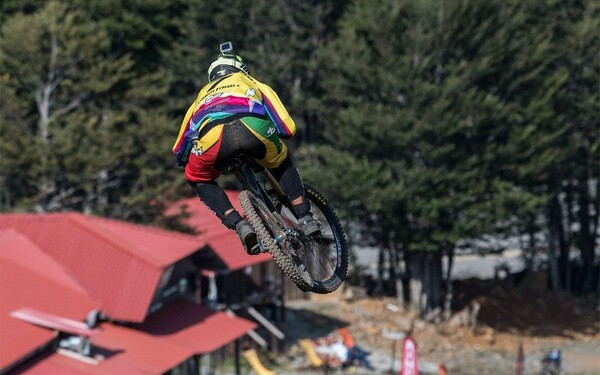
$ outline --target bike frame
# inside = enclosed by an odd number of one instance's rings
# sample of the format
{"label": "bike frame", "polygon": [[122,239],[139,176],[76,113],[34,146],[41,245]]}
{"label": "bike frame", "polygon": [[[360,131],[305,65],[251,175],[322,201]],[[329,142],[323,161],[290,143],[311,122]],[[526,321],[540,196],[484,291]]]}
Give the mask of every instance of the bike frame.
{"label": "bike frame", "polygon": [[[233,172],[244,187],[265,202],[272,213],[277,213],[277,209],[264,185],[267,182],[276,194],[280,203],[291,209],[291,205],[285,193],[277,181],[269,171],[265,167],[260,165],[253,159],[243,156],[235,160],[234,165]],[[259,176],[262,176],[265,182],[261,182]],[[290,211],[295,215],[294,210]]]}
{"label": "bike frame", "polygon": [[[318,191],[309,186],[310,194],[305,199],[311,200],[324,218],[333,238],[324,238],[320,235],[316,238],[306,236],[298,227],[296,213],[289,199],[273,175],[263,166],[259,165],[257,161],[247,156],[241,156],[233,160],[226,172],[234,174],[243,186],[239,199],[250,223],[257,232],[261,252],[269,252],[283,272],[302,290],[323,294],[332,292],[340,286],[347,273],[347,249],[342,228],[334,212]],[[322,263],[319,257],[321,250],[330,253]],[[331,252],[335,249],[335,255]]]}

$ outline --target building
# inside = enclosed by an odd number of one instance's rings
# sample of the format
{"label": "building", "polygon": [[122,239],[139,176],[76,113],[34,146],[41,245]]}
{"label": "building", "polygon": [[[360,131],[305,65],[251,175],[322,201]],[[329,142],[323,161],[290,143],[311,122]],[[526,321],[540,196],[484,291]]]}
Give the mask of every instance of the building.
{"label": "building", "polygon": [[[233,272],[268,261],[268,256],[250,257],[243,253],[241,260],[235,252],[224,252],[228,239],[208,233],[203,236],[194,236],[76,213],[52,214],[0,214],[0,373],[20,372],[45,374],[184,373],[193,372],[210,373],[212,354],[231,344],[237,348],[238,339],[258,328],[255,322],[206,306],[207,296],[212,298],[210,287],[202,289],[202,285],[214,275],[228,269]],[[212,307],[220,307],[218,298]]]}
{"label": "building", "polygon": [[[203,260],[205,265],[216,271],[219,299],[229,306],[247,302],[248,296],[255,293],[262,294],[265,284],[274,282],[276,291],[280,298],[289,300],[310,298],[310,294],[301,291],[281,272],[268,253],[255,256],[247,255],[234,231],[226,229],[215,215],[197,198],[193,197],[181,200],[169,206],[165,213],[166,217],[179,217],[182,224],[194,231],[196,236],[207,242],[208,250],[216,255],[210,259],[218,261],[209,265],[208,259]],[[238,200],[239,192],[228,190],[226,192],[235,209],[243,213]],[[258,290],[244,288],[251,284],[261,286]]]}
{"label": "building", "polygon": [[[169,218],[179,218],[179,222],[195,232],[196,236],[206,242],[208,250],[201,262],[204,268],[210,268],[210,272],[203,272],[198,284],[197,292],[199,300],[208,305],[214,306],[218,305],[219,309],[232,311],[237,315],[256,321],[259,325],[257,335],[251,334],[258,344],[276,352],[283,349],[285,333],[285,300],[310,298],[310,293],[302,292],[278,267],[269,254],[251,256],[247,255],[234,231],[226,229],[217,217],[196,197],[176,201],[166,209],[165,216]],[[230,190],[226,192],[235,209],[243,213],[238,200],[239,192]]]}

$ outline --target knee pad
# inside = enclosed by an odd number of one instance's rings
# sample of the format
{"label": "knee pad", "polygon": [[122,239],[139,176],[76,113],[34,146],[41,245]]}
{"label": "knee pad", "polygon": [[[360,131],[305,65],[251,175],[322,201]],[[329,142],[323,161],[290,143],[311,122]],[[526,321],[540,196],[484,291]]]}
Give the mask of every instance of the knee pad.
{"label": "knee pad", "polygon": [[225,218],[225,212],[233,208],[232,204],[224,191],[215,181],[207,182],[192,182],[188,181],[201,201],[223,222]]}
{"label": "knee pad", "polygon": [[281,186],[283,190],[287,195],[289,200],[293,200],[301,196],[304,196],[304,187],[301,178],[297,169],[290,160],[288,156],[278,167],[272,170],[274,176]]}

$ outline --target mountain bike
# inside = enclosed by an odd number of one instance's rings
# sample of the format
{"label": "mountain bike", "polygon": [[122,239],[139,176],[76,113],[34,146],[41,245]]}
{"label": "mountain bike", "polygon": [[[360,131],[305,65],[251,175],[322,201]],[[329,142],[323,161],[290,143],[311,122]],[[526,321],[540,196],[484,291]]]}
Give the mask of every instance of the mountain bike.
{"label": "mountain bike", "polygon": [[348,249],[343,229],[334,210],[321,193],[308,184],[304,184],[306,193],[304,198],[309,201],[313,215],[322,225],[319,233],[309,236],[304,235],[297,227],[298,221],[291,203],[274,177],[265,167],[261,166],[252,158],[245,156],[240,156],[233,161],[228,170],[236,176],[244,188],[238,198],[248,221],[257,234],[261,252],[269,252],[279,267],[302,291],[323,294],[331,293],[341,285],[347,274],[348,262]]}

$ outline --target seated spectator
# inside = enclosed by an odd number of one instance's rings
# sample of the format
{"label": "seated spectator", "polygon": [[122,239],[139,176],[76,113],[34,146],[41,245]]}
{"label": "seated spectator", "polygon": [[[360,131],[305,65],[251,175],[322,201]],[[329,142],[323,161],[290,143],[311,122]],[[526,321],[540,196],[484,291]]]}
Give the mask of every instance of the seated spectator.
{"label": "seated spectator", "polygon": [[328,335],[325,339],[316,341],[316,345],[315,351],[323,360],[328,366],[333,367],[338,367],[342,366],[347,362],[348,356],[348,350],[340,337],[332,333]]}
{"label": "seated spectator", "polygon": [[338,334],[342,337],[344,344],[347,348],[350,348],[354,346],[355,342],[351,334],[347,328],[343,327],[338,329]]}
{"label": "seated spectator", "polygon": [[347,357],[344,365],[351,365],[355,363],[368,369],[372,370],[374,369],[371,364],[367,357],[369,353],[360,347],[356,345],[354,340],[351,334],[347,328],[343,327],[338,329],[339,336],[342,338],[343,342],[347,349]]}
{"label": "seated spectator", "polygon": [[347,360],[346,364],[353,364],[356,362],[360,365],[370,370],[374,370],[374,369],[370,362],[368,358],[368,353],[357,346],[353,346],[348,352]]}
{"label": "seated spectator", "polygon": [[332,354],[332,362],[336,365],[343,365],[347,364],[349,352],[347,347],[343,343],[341,339],[337,339],[330,345],[330,349]]}

